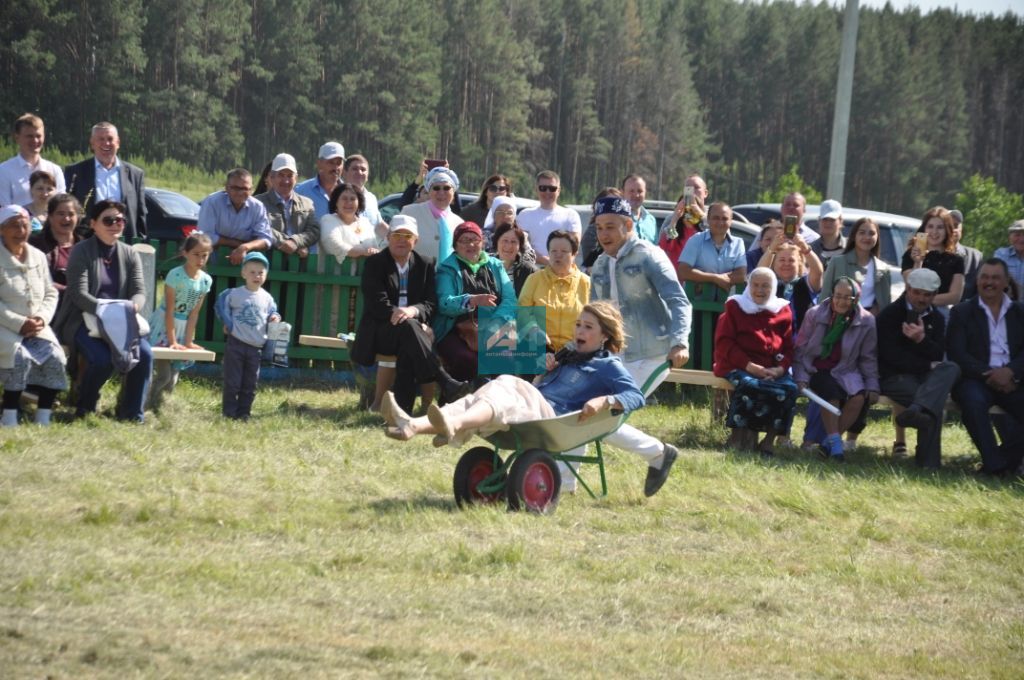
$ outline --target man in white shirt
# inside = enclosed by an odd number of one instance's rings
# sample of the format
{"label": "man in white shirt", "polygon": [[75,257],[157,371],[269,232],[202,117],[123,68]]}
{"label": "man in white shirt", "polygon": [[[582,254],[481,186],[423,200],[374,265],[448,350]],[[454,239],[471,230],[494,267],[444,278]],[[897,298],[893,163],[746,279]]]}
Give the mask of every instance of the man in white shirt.
{"label": "man in white shirt", "polygon": [[45,139],[45,130],[43,120],[34,114],[26,113],[15,121],[13,129],[13,137],[18,149],[18,153],[0,165],[0,206],[13,205],[23,206],[32,202],[29,183],[29,179],[33,172],[44,171],[50,174],[55,181],[57,193],[63,193],[65,189],[65,182],[62,169],[56,164],[41,157],[41,152]]}
{"label": "man in white shirt", "polygon": [[556,204],[560,193],[560,178],[554,171],[546,170],[538,174],[536,180],[536,188],[540,206],[524,210],[517,216],[516,222],[527,234],[537,254],[537,263],[546,265],[548,261],[547,240],[550,233],[559,230],[574,232],[578,238],[582,238],[582,227],[580,217],[576,211]]}
{"label": "man in white shirt", "polygon": [[[1024,303],[1012,301],[1006,293],[1010,278],[1004,261],[991,257],[983,263],[978,272],[978,296],[955,305],[950,314],[947,342],[947,357],[961,367],[961,379],[952,393],[961,409],[963,423],[982,458],[981,473],[1002,474],[1018,471],[1024,454],[1024,392],[1021,388],[1021,381],[1024,377]],[[991,405],[999,405],[1007,413],[1005,427],[1001,427],[1002,443],[997,444],[989,414]]]}

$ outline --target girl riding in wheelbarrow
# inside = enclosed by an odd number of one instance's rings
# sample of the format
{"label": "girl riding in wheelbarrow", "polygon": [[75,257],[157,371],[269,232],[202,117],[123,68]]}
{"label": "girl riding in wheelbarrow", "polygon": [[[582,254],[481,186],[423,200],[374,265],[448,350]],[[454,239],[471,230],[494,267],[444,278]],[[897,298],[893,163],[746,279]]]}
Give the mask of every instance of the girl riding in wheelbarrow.
{"label": "girl riding in wheelbarrow", "polygon": [[[605,410],[631,412],[645,405],[644,396],[616,354],[623,350],[625,342],[622,318],[613,304],[606,302],[594,302],[585,306],[576,322],[573,342],[557,355],[548,354],[546,358],[547,373],[538,378],[536,385],[514,376],[503,375],[485,384],[473,394],[442,407],[431,404],[425,417],[413,418],[401,409],[389,391],[382,402],[382,413],[388,425],[386,435],[394,439],[407,440],[416,435],[434,435],[434,446],[460,446],[477,434],[484,437],[509,428],[512,424],[551,418],[574,411],[580,410],[579,420],[584,421]],[[667,478],[676,457],[673,449],[667,449],[664,455],[650,461],[644,493],[650,497],[659,490]]]}

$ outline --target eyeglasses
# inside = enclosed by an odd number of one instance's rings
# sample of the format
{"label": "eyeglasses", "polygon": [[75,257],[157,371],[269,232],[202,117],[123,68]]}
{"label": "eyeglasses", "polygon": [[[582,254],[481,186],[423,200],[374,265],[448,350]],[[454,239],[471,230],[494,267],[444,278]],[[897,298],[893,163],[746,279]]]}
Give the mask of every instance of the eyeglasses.
{"label": "eyeglasses", "polygon": [[431,187],[431,191],[438,192],[448,192],[453,190],[453,187],[449,185],[435,185]]}
{"label": "eyeglasses", "polygon": [[559,187],[550,185],[538,185],[537,189],[541,192],[554,192],[558,191]]}
{"label": "eyeglasses", "polygon": [[117,216],[111,216],[103,216],[100,221],[106,226],[124,225],[126,221],[124,217],[119,215]]}
{"label": "eyeglasses", "polygon": [[236,192],[244,192],[248,193],[252,191],[252,186],[246,186],[228,185],[228,190]]}
{"label": "eyeglasses", "polygon": [[458,245],[467,246],[476,246],[481,244],[482,240],[478,238],[460,238],[457,242]]}
{"label": "eyeglasses", "polygon": [[509,188],[507,185],[500,185],[492,184],[487,187],[488,192],[493,193],[504,192],[508,192]]}
{"label": "eyeglasses", "polygon": [[393,238],[403,240],[411,240],[415,237],[413,234],[406,232],[393,232],[389,234],[389,238]]}

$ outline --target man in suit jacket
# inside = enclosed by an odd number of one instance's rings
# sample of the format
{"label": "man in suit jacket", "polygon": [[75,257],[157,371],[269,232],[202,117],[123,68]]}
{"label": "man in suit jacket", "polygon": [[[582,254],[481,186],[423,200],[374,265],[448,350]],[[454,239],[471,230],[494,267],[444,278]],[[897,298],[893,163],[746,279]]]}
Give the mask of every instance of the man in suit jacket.
{"label": "man in suit jacket", "polygon": [[916,464],[927,469],[938,469],[941,464],[941,436],[943,411],[947,400],[960,375],[960,368],[952,361],[944,361],[945,345],[945,319],[932,303],[941,282],[938,274],[931,269],[919,268],[909,273],[905,293],[881,311],[876,320],[878,361],[881,378],[881,393],[907,408],[896,416],[898,426],[917,428]]}
{"label": "man in suit jacket", "polygon": [[312,200],[295,192],[297,169],[294,157],[285,152],[274,157],[268,179],[270,190],[254,197],[265,206],[277,249],[287,254],[297,253],[301,258],[307,257],[311,248],[318,242],[320,235],[320,228]]}
{"label": "man in suit jacket", "polygon": [[[398,215],[393,218],[388,231],[388,248],[367,258],[361,281],[364,306],[351,354],[352,360],[364,366],[378,365],[376,393],[372,410],[379,410],[382,397],[394,381],[395,401],[406,411],[412,411],[417,384],[424,386],[423,395],[424,407],[429,402],[434,391],[426,385],[437,382],[445,399],[450,402],[465,391],[466,384],[455,380],[444,370],[432,347],[434,338],[429,323],[437,308],[434,263],[413,250],[419,235],[416,220],[404,215]],[[396,356],[398,361],[377,360],[381,357]]]}
{"label": "man in suit jacket", "polygon": [[[955,305],[950,316],[947,351],[949,358],[960,366],[962,377],[954,392],[954,397],[960,406],[964,423],[982,458],[982,473],[999,474],[1016,471],[1024,455],[1024,389],[1020,388],[1024,375],[1024,304],[1012,301],[1006,293],[1010,281],[1006,264],[997,258],[990,258],[980,267],[978,275],[978,296]],[[991,405],[999,405],[1008,415],[1001,446],[997,444],[988,412]]]}
{"label": "man in suit jacket", "polygon": [[82,205],[85,214],[89,213],[91,206],[102,200],[113,200],[124,204],[126,223],[123,238],[147,238],[144,172],[138,167],[117,158],[120,142],[117,129],[111,122],[100,122],[93,126],[89,143],[95,157],[68,166],[63,170],[67,191],[76,197]]}

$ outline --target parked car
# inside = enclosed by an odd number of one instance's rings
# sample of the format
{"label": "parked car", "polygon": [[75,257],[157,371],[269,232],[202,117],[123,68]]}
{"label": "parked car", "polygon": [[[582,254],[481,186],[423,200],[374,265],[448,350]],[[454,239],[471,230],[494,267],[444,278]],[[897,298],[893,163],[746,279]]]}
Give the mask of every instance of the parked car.
{"label": "parked car", "polygon": [[147,187],[144,192],[147,211],[147,234],[150,239],[180,241],[197,228],[200,207],[198,203],[179,193],[163,189]]}
{"label": "parked car", "polygon": [[[392,217],[401,212],[400,202],[402,194],[398,193],[388,194],[385,198],[379,200],[378,205],[382,218],[385,222],[390,223]],[[512,198],[516,206],[517,212],[530,207],[535,207],[540,204],[537,200],[513,196]],[[464,207],[476,201],[480,195],[476,194],[464,193],[459,193],[458,198],[460,207]]]}
{"label": "parked car", "polygon": [[[844,234],[848,234],[854,223],[862,217],[870,217],[879,225],[880,235],[880,256],[882,260],[897,268],[911,236],[920,227],[921,219],[889,213],[843,207]],[[744,204],[733,206],[733,211],[742,215],[753,224],[760,225],[771,219],[781,219],[781,204]],[[818,231],[819,204],[808,204],[805,209],[804,224],[813,230]]]}

